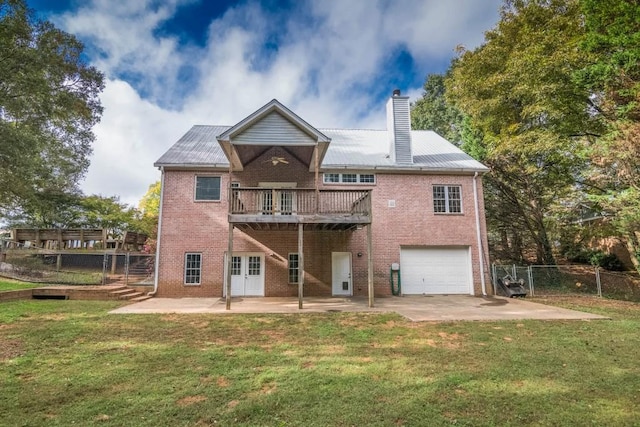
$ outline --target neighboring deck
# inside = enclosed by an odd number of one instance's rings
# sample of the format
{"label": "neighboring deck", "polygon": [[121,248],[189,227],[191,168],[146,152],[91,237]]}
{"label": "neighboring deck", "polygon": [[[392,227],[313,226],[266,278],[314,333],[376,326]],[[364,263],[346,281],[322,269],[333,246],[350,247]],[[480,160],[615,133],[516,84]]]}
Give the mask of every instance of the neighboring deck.
{"label": "neighboring deck", "polygon": [[235,227],[256,230],[285,229],[296,229],[298,224],[304,224],[310,228],[318,230],[343,230],[352,229],[371,223],[371,190],[324,190],[289,188],[259,188],[233,188],[230,204],[229,220]]}

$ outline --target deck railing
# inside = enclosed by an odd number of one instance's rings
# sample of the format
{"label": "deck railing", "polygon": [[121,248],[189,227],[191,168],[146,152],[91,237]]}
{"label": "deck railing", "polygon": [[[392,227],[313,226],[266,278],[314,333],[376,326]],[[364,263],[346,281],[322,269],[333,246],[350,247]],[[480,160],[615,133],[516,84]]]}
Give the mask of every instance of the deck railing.
{"label": "deck railing", "polygon": [[233,188],[230,203],[230,213],[242,215],[311,215],[315,214],[330,215],[369,215],[371,211],[371,190],[318,190],[313,189],[255,188]]}

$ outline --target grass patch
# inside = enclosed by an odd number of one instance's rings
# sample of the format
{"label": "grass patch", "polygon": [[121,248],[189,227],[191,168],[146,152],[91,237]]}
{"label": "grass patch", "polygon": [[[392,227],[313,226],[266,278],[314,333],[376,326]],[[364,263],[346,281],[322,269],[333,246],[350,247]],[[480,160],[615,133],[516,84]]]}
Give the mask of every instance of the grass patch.
{"label": "grass patch", "polygon": [[41,284],[25,282],[10,279],[6,279],[2,278],[0,281],[0,291],[18,290],[29,289],[43,286]]}
{"label": "grass patch", "polygon": [[394,314],[340,313],[288,315],[110,315],[106,313],[122,302],[29,300],[4,303],[0,315],[0,424],[12,425],[199,426],[228,425],[260,426],[441,425],[634,425],[640,417],[640,372],[637,361],[640,308],[637,304],[611,305],[606,301],[565,298],[551,303],[609,315],[612,321],[556,321],[411,323]]}

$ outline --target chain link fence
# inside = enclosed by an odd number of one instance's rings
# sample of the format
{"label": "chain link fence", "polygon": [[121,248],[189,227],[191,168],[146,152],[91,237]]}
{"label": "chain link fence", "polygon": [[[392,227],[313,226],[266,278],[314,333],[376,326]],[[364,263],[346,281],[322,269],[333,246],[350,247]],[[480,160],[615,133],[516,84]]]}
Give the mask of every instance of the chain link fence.
{"label": "chain link fence", "polygon": [[516,280],[523,279],[525,288],[530,296],[544,296],[573,294],[592,295],[615,299],[640,302],[640,276],[634,272],[617,272],[607,271],[597,267],[581,265],[537,265],[525,266],[492,264],[492,280],[495,291],[500,294],[498,287],[497,280],[508,276]]}
{"label": "chain link fence", "polygon": [[51,284],[96,285],[116,284],[133,285],[153,285],[155,255],[132,253],[65,251],[66,252],[47,251],[13,243],[9,248],[6,243],[0,252],[0,276],[31,282]]}

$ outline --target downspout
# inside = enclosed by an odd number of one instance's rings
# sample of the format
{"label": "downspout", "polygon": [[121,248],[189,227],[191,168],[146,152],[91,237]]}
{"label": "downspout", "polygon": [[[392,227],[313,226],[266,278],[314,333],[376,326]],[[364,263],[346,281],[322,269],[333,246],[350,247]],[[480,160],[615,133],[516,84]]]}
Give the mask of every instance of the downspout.
{"label": "downspout", "polygon": [[484,267],[483,252],[480,218],[479,217],[479,204],[478,197],[477,182],[478,172],[476,171],[474,175],[473,182],[474,202],[475,208],[476,224],[477,240],[479,261],[481,284],[482,292],[483,296],[487,296],[486,288]]}
{"label": "downspout", "polygon": [[164,167],[160,166],[161,174],[161,181],[160,196],[159,211],[157,232],[156,251],[155,267],[154,278],[154,290],[146,295],[150,296],[155,296],[158,289],[159,267],[160,246],[161,242],[162,218],[163,206],[164,184],[165,174]]}

